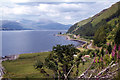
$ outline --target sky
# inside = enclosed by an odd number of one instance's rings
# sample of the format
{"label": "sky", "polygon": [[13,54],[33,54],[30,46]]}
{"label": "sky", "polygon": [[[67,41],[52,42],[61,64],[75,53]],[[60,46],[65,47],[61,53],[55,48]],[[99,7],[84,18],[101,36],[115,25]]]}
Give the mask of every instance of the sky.
{"label": "sky", "polygon": [[0,0],[0,19],[5,20],[16,20],[18,21],[23,19],[30,20],[38,21],[44,19],[52,20],[53,21],[64,24],[73,24],[77,22],[88,18],[93,16],[94,15],[98,13],[104,9],[108,8],[109,7],[113,4],[119,1],[120,0]]}

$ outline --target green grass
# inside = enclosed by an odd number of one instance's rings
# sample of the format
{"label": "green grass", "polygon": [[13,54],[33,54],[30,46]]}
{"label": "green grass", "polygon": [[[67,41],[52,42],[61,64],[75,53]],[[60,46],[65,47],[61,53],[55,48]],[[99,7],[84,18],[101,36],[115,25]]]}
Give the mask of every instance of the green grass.
{"label": "green grass", "polygon": [[91,65],[92,59],[91,59],[87,61],[86,60],[85,65],[81,64],[79,66],[79,76],[81,74]]}
{"label": "green grass", "polygon": [[[50,75],[48,76],[44,75],[46,74],[40,73],[40,71],[35,69],[34,66],[33,66],[38,59],[43,62],[44,62],[45,58],[46,57],[51,53],[49,52],[40,52],[42,53],[37,53],[25,54],[21,54],[17,60],[11,61],[6,61],[2,62],[3,67],[4,67],[6,72],[8,72],[2,77],[7,78],[52,78],[54,73],[53,72],[53,71],[49,69],[44,66],[43,68],[47,73],[48,74]],[[91,60],[90,60],[86,62],[85,65],[80,64],[79,67],[79,75],[86,70],[91,63]],[[76,66],[73,70],[72,74],[71,72],[72,76],[70,77],[74,77],[75,76],[76,68]]]}
{"label": "green grass", "polygon": [[83,25],[87,24],[86,23],[90,22],[92,18],[90,16],[90,18],[83,20],[79,22],[78,22],[77,26],[79,26],[72,31],[72,32],[77,30],[77,29]]}
{"label": "green grass", "polygon": [[103,19],[109,18],[110,16],[117,12],[119,4],[120,3],[117,3],[113,5],[109,8],[103,13],[99,16],[95,18],[92,22],[93,26],[94,26],[98,23]]}
{"label": "green grass", "polygon": [[[38,53],[26,54],[21,54],[19,58],[19,59],[12,61],[6,61],[2,62],[2,64],[4,67],[7,73],[7,74],[4,75],[5,78],[10,78],[8,77],[13,78],[26,78],[24,77],[33,78],[46,78],[47,77],[45,74],[40,73],[40,71],[36,70],[33,65],[35,64],[35,63],[38,59],[43,62],[44,62],[45,57],[47,57],[48,56],[50,52],[40,52],[42,53]],[[50,70],[44,67],[44,70],[51,76],[48,76],[49,77],[51,77],[53,74],[54,73]]]}

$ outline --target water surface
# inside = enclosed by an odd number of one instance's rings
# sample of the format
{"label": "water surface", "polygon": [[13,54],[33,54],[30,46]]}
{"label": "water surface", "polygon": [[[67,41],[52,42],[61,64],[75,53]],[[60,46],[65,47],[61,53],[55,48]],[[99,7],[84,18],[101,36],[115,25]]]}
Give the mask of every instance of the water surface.
{"label": "water surface", "polygon": [[[49,31],[45,30],[47,31],[43,30],[45,31],[3,31],[2,34],[2,56],[9,55],[17,54],[28,53],[34,53],[38,52],[51,51],[53,46],[57,45],[58,44],[64,45],[69,44],[74,44],[75,46],[80,45],[80,43],[73,41],[66,40],[66,39],[67,38],[63,37],[54,36],[54,34],[58,34],[56,33],[61,32],[59,31],[52,31],[54,30]],[[61,31],[63,34],[64,32],[65,34],[65,31]]]}

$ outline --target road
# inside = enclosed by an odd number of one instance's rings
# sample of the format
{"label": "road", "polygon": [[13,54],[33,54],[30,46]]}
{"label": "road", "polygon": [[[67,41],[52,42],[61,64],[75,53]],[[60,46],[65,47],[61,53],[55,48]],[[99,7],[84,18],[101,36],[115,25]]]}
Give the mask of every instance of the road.
{"label": "road", "polygon": [[90,43],[87,47],[88,49],[92,49],[92,43]]}

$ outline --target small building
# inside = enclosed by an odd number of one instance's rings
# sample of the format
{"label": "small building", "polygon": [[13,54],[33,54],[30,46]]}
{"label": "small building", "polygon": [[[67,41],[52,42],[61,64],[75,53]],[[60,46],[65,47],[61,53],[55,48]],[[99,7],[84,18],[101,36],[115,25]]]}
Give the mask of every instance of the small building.
{"label": "small building", "polygon": [[77,55],[72,55],[75,57],[77,57]]}

